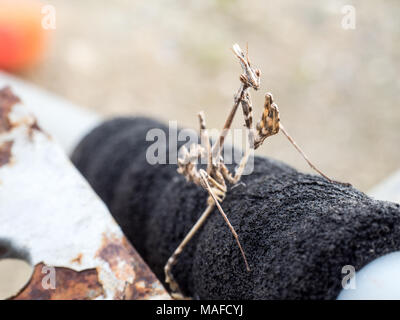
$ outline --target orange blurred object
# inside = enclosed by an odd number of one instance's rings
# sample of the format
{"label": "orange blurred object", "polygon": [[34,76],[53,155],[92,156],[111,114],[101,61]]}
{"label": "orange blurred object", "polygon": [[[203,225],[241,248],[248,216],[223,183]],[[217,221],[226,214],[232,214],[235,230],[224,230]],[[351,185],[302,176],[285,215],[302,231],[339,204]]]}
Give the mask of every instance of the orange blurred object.
{"label": "orange blurred object", "polygon": [[42,26],[42,20],[43,16],[41,12],[42,4],[35,0],[0,0],[0,69],[14,71],[22,70],[35,64],[42,56],[47,38],[47,31]]}

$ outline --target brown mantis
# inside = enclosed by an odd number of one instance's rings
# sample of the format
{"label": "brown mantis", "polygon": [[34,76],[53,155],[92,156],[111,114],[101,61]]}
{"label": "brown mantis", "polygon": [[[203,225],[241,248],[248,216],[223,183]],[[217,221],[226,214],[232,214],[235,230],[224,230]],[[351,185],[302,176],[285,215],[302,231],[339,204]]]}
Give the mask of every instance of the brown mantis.
{"label": "brown mantis", "polygon": [[[185,247],[216,207],[224,219],[236,241],[248,272],[250,268],[245,253],[242,247],[237,234],[220,204],[224,200],[227,190],[227,182],[232,185],[236,185],[240,180],[252,151],[262,145],[267,137],[277,134],[280,130],[285,135],[310,166],[314,170],[331,182],[333,181],[321,171],[315,167],[289,134],[280,122],[278,106],[274,103],[272,94],[268,92],[265,96],[264,110],[261,119],[254,129],[252,106],[249,89],[259,90],[261,73],[259,69],[253,67],[248,56],[248,47],[245,54],[241,49],[238,44],[234,44],[232,49],[235,55],[239,60],[243,72],[240,77],[240,87],[234,98],[234,103],[219,137],[213,145],[211,145],[205,121],[204,113],[200,112],[198,115],[200,124],[201,144],[192,144],[188,150],[184,145],[181,149],[182,157],[178,158],[178,172],[186,177],[186,179],[202,187],[208,192],[207,207],[198,220],[168,260],[164,268],[165,274],[165,282],[169,284],[174,298],[184,298],[179,287],[172,273],[172,268],[177,262],[179,256]],[[233,176],[224,163],[221,153],[225,139],[237,111],[241,104],[248,135],[249,145],[245,150],[239,165]],[[207,166],[205,170],[197,168],[198,158],[207,157]]]}

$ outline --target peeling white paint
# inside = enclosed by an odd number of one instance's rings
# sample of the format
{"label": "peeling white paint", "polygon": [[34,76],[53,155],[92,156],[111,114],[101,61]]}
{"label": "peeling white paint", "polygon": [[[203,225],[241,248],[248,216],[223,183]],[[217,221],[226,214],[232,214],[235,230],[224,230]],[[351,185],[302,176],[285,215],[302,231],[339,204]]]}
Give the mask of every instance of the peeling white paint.
{"label": "peeling white paint", "polygon": [[[30,256],[32,266],[42,262],[49,266],[65,267],[78,271],[96,268],[105,293],[100,299],[110,299],[125,288],[126,282],[133,283],[135,276],[134,272],[122,280],[118,278],[107,262],[98,256],[99,249],[104,245],[104,239],[123,239],[124,235],[104,204],[92,190],[89,185],[71,163],[61,148],[51,138],[48,134],[30,127],[36,120],[20,102],[14,106],[8,119],[15,125],[12,130],[0,135],[0,143],[12,140],[12,161],[0,167],[0,238],[9,240],[13,246],[26,249]],[[150,293],[151,298],[165,299],[169,297],[157,280],[154,295]],[[125,261],[120,261],[117,267],[126,273]],[[82,255],[80,264],[73,260]]]}

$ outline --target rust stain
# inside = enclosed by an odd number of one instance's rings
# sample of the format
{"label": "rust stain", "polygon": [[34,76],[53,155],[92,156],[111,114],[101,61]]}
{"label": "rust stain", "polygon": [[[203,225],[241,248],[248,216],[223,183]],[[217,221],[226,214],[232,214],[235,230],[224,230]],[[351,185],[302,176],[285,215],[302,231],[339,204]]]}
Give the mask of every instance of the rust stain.
{"label": "rust stain", "polygon": [[0,90],[0,133],[9,131],[12,127],[12,125],[10,121],[8,116],[12,108],[16,103],[20,102],[20,99],[14,95],[9,87],[6,87]]}
{"label": "rust stain", "polygon": [[[125,237],[121,239],[115,237],[111,239],[104,234],[103,243],[97,254],[98,258],[99,257],[108,263],[112,271],[118,279],[125,282],[125,287],[121,292],[117,292],[113,299],[124,300],[148,299],[157,294],[166,294],[166,292],[155,288],[154,284],[159,282],[158,280],[141,258]],[[161,283],[159,288],[162,288]]]}
{"label": "rust stain", "polygon": [[82,253],[79,253],[77,257],[71,260],[71,263],[75,263],[80,264],[82,263],[82,259],[83,255]]}
{"label": "rust stain", "polygon": [[11,159],[12,155],[11,152],[14,141],[7,141],[0,145],[0,167],[5,165],[9,163]]}
{"label": "rust stain", "polygon": [[35,118],[34,121],[29,127],[29,129],[28,134],[30,139],[34,138],[33,137],[34,130],[35,131],[43,132],[43,131],[39,125],[38,124],[37,120]]}
{"label": "rust stain", "polygon": [[42,283],[49,273],[43,268],[47,266],[43,263],[39,263],[35,267],[33,274],[29,282],[21,292],[11,299],[16,300],[91,300],[104,294],[104,290],[98,278],[98,273],[96,269],[88,269],[78,272],[68,268],[62,267],[54,267],[56,283],[55,284],[55,289],[45,288]]}

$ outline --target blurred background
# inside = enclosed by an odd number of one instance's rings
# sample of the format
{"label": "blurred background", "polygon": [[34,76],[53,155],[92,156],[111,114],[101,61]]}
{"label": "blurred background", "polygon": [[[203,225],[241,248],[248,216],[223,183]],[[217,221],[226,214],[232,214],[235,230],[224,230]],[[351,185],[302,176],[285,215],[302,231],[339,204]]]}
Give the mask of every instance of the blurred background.
{"label": "blurred background", "polygon": [[[398,1],[281,0],[275,1],[203,0],[199,1],[187,0],[140,1],[130,0],[43,0],[42,5],[53,5],[56,15],[56,28],[51,30],[37,30],[35,35],[40,45],[31,44],[24,54],[32,55],[3,68],[30,82],[59,95],[77,104],[106,116],[126,114],[142,114],[165,120],[177,120],[180,126],[198,128],[196,113],[204,109],[209,128],[221,128],[239,85],[240,66],[229,48],[237,41],[244,48],[248,42],[251,60],[262,70],[261,91],[252,94],[256,121],[260,117],[265,92],[272,92],[281,112],[281,121],[317,166],[336,179],[349,182],[365,192],[398,168],[400,157],[399,139],[400,111],[398,103],[400,96],[400,80],[398,76],[400,64],[400,5]],[[282,160],[303,171],[311,171],[282,134],[270,139],[258,150],[259,154]],[[38,13],[34,0],[23,0],[32,13],[4,14],[5,3],[19,0],[0,0],[0,13],[0,27],[0,36],[5,34],[5,22],[16,17],[21,20]],[[355,8],[355,28],[345,29],[342,24],[346,14],[341,11],[347,4]],[[13,55],[4,57],[5,43],[0,44],[0,57],[12,59]],[[242,126],[242,117],[239,112],[235,126]]]}

